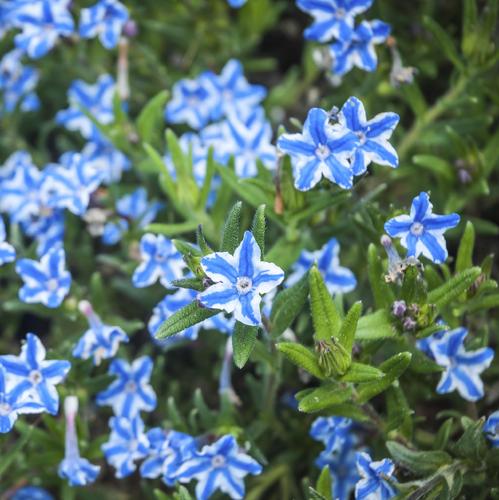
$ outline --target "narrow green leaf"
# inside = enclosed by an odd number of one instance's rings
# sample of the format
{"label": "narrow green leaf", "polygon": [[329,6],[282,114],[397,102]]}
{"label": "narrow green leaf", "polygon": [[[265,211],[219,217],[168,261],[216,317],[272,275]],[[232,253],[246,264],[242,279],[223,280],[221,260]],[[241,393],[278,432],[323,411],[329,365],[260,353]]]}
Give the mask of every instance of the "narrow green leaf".
{"label": "narrow green leaf", "polygon": [[197,244],[201,250],[204,256],[212,253],[214,252],[211,248],[206,241],[201,225],[198,225],[196,231],[196,238]]}
{"label": "narrow green leaf", "polygon": [[342,387],[335,384],[327,384],[329,385],[322,386],[314,390],[299,401],[299,410],[306,413],[314,413],[325,409],[331,406],[345,402],[351,397],[352,393],[351,387]]}
{"label": "narrow green leaf", "polygon": [[257,338],[258,328],[259,327],[246,325],[237,321],[235,327],[232,337],[233,354],[234,362],[238,368],[243,368],[255,346]]}
{"label": "narrow green leaf", "polygon": [[337,337],[339,341],[343,346],[348,353],[351,353],[353,346],[356,331],[358,322],[362,312],[362,302],[358,301],[350,309],[345,317],[341,326]]}
{"label": "narrow green leaf", "polygon": [[473,266],[473,261],[472,259],[475,241],[475,230],[472,222],[468,221],[465,228],[458,250],[456,262],[456,272],[461,272]]}
{"label": "narrow green leaf", "polygon": [[329,466],[325,465],[322,470],[317,481],[315,489],[325,500],[332,500],[332,477]]}
{"label": "narrow green leaf", "polygon": [[373,366],[361,363],[353,362],[350,366],[348,370],[339,380],[345,382],[359,383],[382,379],[385,375],[384,372]]}
{"label": "narrow green leaf", "polygon": [[469,424],[462,435],[457,442],[452,448],[451,451],[458,456],[478,462],[484,457],[487,449],[487,443],[483,432],[483,428],[485,421],[485,417],[483,417],[478,420]]}
{"label": "narrow green leaf", "polygon": [[394,299],[393,297],[393,293],[388,285],[385,281],[381,260],[378,255],[377,248],[374,244],[371,243],[368,248],[368,276],[375,303],[377,309],[382,308],[388,309],[391,305]]}
{"label": "narrow green leaf", "polygon": [[449,329],[449,327],[445,324],[433,324],[417,332],[416,337],[418,339],[424,338],[434,334],[441,331],[445,331]]}
{"label": "narrow green leaf", "polygon": [[307,272],[296,284],[279,292],[274,300],[270,317],[271,326],[270,328],[273,339],[280,335],[290,326],[301,311],[307,300],[309,289],[309,277]]}
{"label": "narrow green leaf", "polygon": [[237,202],[232,208],[227,218],[224,228],[222,237],[221,250],[226,252],[233,253],[237,247],[240,241],[240,222],[242,206],[242,202]]}
{"label": "narrow green leaf", "polygon": [[158,234],[162,234],[171,237],[176,236],[181,234],[190,233],[196,230],[198,224],[194,221],[188,221],[186,222],[173,224],[155,223],[150,224],[143,229],[144,232],[150,232]]}
{"label": "narrow green leaf", "polygon": [[197,206],[201,210],[205,210],[207,206],[209,196],[212,191],[212,182],[215,171],[216,170],[214,158],[213,147],[210,147],[207,157],[206,166],[206,171],[202,186],[199,192],[199,196]]}
{"label": "narrow green leaf", "polygon": [[174,202],[178,201],[177,200],[176,186],[171,175],[168,171],[161,156],[151,145],[147,143],[143,143],[143,147],[149,157],[152,161],[155,166],[157,171],[161,178],[161,186],[164,190],[166,195]]}
{"label": "narrow green leaf", "polygon": [[324,375],[319,365],[315,353],[310,349],[300,344],[293,342],[281,342],[276,345],[277,349],[294,364],[320,379],[324,379]]}
{"label": "narrow green leaf", "polygon": [[447,181],[453,182],[456,175],[455,170],[449,162],[440,158],[440,157],[429,155],[415,155],[412,159],[413,163],[428,170],[431,173]]}
{"label": "narrow green leaf", "polygon": [[467,269],[457,274],[449,280],[444,283],[444,284],[433,290],[428,295],[428,303],[433,304],[440,310],[457,298],[471,286],[481,273],[481,269],[478,267],[472,267],[474,268]]}
{"label": "narrow green leaf", "polygon": [[186,279],[173,280],[172,282],[172,286],[178,288],[184,288],[191,289],[199,291],[203,291],[205,288],[201,279],[195,278],[184,278]]}
{"label": "narrow green leaf", "polygon": [[433,447],[438,450],[438,449],[442,450],[446,448],[450,438],[454,421],[453,417],[446,419],[439,429],[435,439]]}
{"label": "narrow green leaf", "polygon": [[136,121],[137,130],[142,141],[149,143],[153,142],[158,131],[164,124],[164,108],[168,99],[169,93],[167,90],[163,90],[149,100],[141,111]]}
{"label": "narrow green leaf", "polygon": [[402,299],[406,301],[408,304],[415,303],[422,304],[426,303],[427,293],[427,289],[426,284],[421,275],[421,273],[417,265],[409,265],[404,274],[401,293]]}
{"label": "narrow green leaf", "polygon": [[175,134],[171,129],[166,129],[166,138],[168,149],[172,159],[173,164],[175,168],[177,183],[185,188],[186,183],[192,184],[190,182],[193,178],[192,165],[190,165],[189,158],[182,149]]}
{"label": "narrow green leaf", "polygon": [[385,338],[394,337],[396,334],[396,330],[392,325],[390,316],[386,310],[383,309],[376,312],[364,316],[359,319],[355,336],[355,340],[377,340]]}
{"label": "narrow green leaf", "polygon": [[452,462],[452,457],[447,453],[443,451],[422,451],[412,450],[397,442],[393,441],[388,441],[386,445],[393,459],[397,462],[411,470],[414,473],[418,475],[424,475],[431,474],[437,471],[439,468]]}
{"label": "narrow green leaf", "polygon": [[265,236],[266,226],[265,209],[265,205],[260,205],[257,209],[255,213],[252,225],[252,231],[253,235],[259,246],[261,250],[262,258],[265,251]]}
{"label": "narrow green leaf", "polygon": [[341,318],[332,298],[317,267],[314,265],[311,269],[309,274],[310,300],[311,309],[316,341],[323,340],[329,341],[332,336],[337,336],[341,325]]}
{"label": "narrow green leaf", "polygon": [[155,338],[160,339],[164,339],[172,336],[202,321],[219,313],[219,310],[204,308],[200,307],[196,301],[194,301],[176,312],[165,320],[161,325],[155,335]]}

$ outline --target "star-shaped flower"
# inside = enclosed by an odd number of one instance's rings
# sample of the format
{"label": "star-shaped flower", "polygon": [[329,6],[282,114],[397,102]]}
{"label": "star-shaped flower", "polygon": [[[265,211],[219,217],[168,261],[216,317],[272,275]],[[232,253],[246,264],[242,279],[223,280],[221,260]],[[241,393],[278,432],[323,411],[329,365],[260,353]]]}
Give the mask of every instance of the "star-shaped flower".
{"label": "star-shaped flower", "polygon": [[136,466],[135,462],[147,456],[149,448],[149,442],[144,431],[144,423],[138,415],[130,419],[123,417],[111,417],[109,424],[111,429],[111,433],[108,441],[102,445],[102,450],[108,463],[112,465],[116,470],[116,478],[122,478],[126,477],[135,472]]}
{"label": "star-shaped flower", "polygon": [[367,120],[365,110],[361,101],[354,97],[350,97],[343,106],[338,116],[339,124],[357,135],[359,143],[355,150],[352,160],[352,167],[354,175],[360,175],[366,171],[368,166],[371,162],[396,168],[398,165],[398,157],[397,153],[393,147],[388,141],[399,121],[399,117],[396,113],[388,112],[379,114],[370,120]]}
{"label": "star-shaped flower", "polygon": [[427,193],[423,192],[413,199],[410,215],[401,215],[393,218],[386,222],[384,227],[386,232],[391,236],[400,238],[401,245],[408,250],[407,257],[419,257],[421,254],[436,263],[442,263],[446,260],[448,255],[445,240],[443,235],[445,231],[458,225],[460,220],[459,215],[454,213],[447,215],[437,215],[432,213],[433,206],[430,201]]}
{"label": "star-shaped flower", "polygon": [[341,41],[348,42],[353,35],[354,29],[355,17],[359,14],[367,10],[372,4],[374,0],[297,0],[297,6],[302,10],[314,17],[314,23],[303,32],[306,39],[322,42],[327,42],[334,38]]}
{"label": "star-shaped flower", "polygon": [[390,459],[384,459],[380,461],[372,461],[371,457],[366,452],[359,452],[357,455],[357,469],[361,477],[355,488],[355,498],[358,500],[388,500],[396,495],[396,491],[385,478],[392,478],[395,467],[393,463]]}
{"label": "star-shaped flower", "polygon": [[27,259],[18,260],[16,264],[16,271],[24,281],[24,285],[19,289],[19,297],[21,301],[28,303],[40,303],[50,308],[55,308],[60,305],[69,291],[71,284],[71,273],[65,269],[65,251],[61,248],[56,248],[49,251],[38,261]]}
{"label": "star-shaped flower", "polygon": [[0,217],[0,266],[6,263],[13,262],[16,257],[16,252],[13,246],[6,241],[6,234],[5,225],[2,217]]}
{"label": "star-shaped flower", "polygon": [[375,70],[377,66],[377,57],[375,49],[375,45],[384,42],[390,34],[391,29],[389,25],[379,20],[363,21],[356,27],[350,39],[338,41],[330,46],[330,53],[333,60],[333,65],[332,70],[335,75],[342,76],[349,72],[354,67],[358,67],[366,71],[371,72]]}
{"label": "star-shaped flower", "polygon": [[175,280],[183,278],[186,270],[186,266],[182,256],[175,247],[171,240],[162,235],[145,234],[141,239],[140,244],[140,252],[142,263],[135,269],[132,279],[133,285],[140,288],[153,285],[158,279],[164,287],[171,287],[171,282]]}
{"label": "star-shaped flower", "polygon": [[298,260],[292,267],[292,271],[286,281],[286,286],[291,286],[298,282],[309,269],[316,263],[319,270],[331,295],[339,293],[347,293],[353,290],[356,286],[357,282],[353,273],[347,268],[340,265],[339,256],[340,246],[336,238],[332,238],[319,250],[312,252],[306,250],[302,251]]}
{"label": "star-shaped flower", "polygon": [[9,379],[10,390],[14,393],[20,393],[28,401],[40,404],[43,410],[53,415],[57,414],[59,406],[59,397],[57,392],[56,385],[62,382],[66,376],[71,366],[68,360],[46,360],[46,351],[40,339],[32,333],[27,333],[26,339],[19,356],[5,355],[0,356],[0,364],[5,370]]}
{"label": "star-shaped flower", "polygon": [[131,162],[127,156],[117,149],[111,143],[104,141],[97,142],[88,142],[82,150],[81,154],[87,164],[91,164],[95,168],[101,173],[102,182],[107,185],[117,182],[121,179],[122,172],[130,170],[131,166]]}
{"label": "star-shaped flower", "polygon": [[462,397],[469,401],[475,401],[483,397],[484,393],[483,383],[480,378],[480,374],[489,367],[494,356],[494,350],[487,347],[471,351],[466,351],[464,344],[464,340],[469,332],[464,328],[460,327],[446,332],[440,338],[436,338],[430,344],[430,348],[436,363],[445,368],[437,388],[438,394],[444,394],[457,390]]}
{"label": "star-shaped flower", "polygon": [[318,417],[312,424],[310,431],[310,436],[315,440],[323,442],[328,452],[334,452],[342,449],[346,442],[353,439],[351,432],[352,426],[352,420],[344,417]]}
{"label": "star-shaped flower", "polygon": [[108,373],[118,377],[108,388],[97,395],[96,401],[99,406],[112,406],[114,412],[116,416],[123,417],[130,419],[138,415],[140,411],[152,411],[156,406],[156,395],[149,382],[153,366],[152,359],[148,356],[142,356],[134,361],[131,365],[122,359],[116,359],[112,361],[109,367]]}
{"label": "star-shaped flower", "polygon": [[199,294],[198,299],[203,306],[210,308],[223,310],[229,313],[234,312],[235,319],[245,324],[257,326],[261,324],[261,314],[260,310],[261,296],[276,288],[284,279],[283,270],[274,264],[261,261],[261,252],[260,248],[251,232],[246,231],[241,243],[232,255],[227,252],[216,252],[202,258],[201,265],[205,273],[215,284]]}
{"label": "star-shaped flower", "polygon": [[312,108],[309,112],[303,128],[303,132],[294,134],[284,134],[279,137],[277,145],[281,151],[291,156],[295,180],[295,186],[298,190],[306,191],[312,188],[324,177],[343,188],[348,189],[352,188],[353,174],[349,161],[359,142],[355,134],[341,127],[333,127],[330,123],[330,115],[325,111],[319,108]]}
{"label": "star-shaped flower", "polygon": [[240,499],[244,498],[245,488],[243,478],[248,474],[259,475],[262,471],[262,466],[247,454],[240,450],[235,438],[231,435],[225,435],[211,445],[205,446],[190,459],[186,460],[177,471],[177,479],[181,482],[188,482],[194,479],[198,480],[196,487],[196,496],[198,500],[206,500],[218,489],[235,499]]}
{"label": "star-shaped flower", "polygon": [[90,8],[81,9],[79,33],[82,38],[92,38],[98,36],[103,46],[107,49],[111,49],[117,46],[123,28],[129,17],[128,9],[118,0],[101,0]]}
{"label": "star-shaped flower", "polygon": [[488,417],[485,423],[483,430],[487,438],[491,442],[492,447],[497,448],[499,447],[499,411],[495,411]]}

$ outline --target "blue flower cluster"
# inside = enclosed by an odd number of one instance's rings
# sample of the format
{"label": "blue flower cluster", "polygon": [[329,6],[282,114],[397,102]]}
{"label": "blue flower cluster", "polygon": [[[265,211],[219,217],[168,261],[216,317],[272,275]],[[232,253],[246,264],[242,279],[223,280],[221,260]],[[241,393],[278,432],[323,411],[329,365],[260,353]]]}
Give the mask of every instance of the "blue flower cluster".
{"label": "blue flower cluster", "polygon": [[389,25],[379,20],[363,21],[355,27],[355,18],[371,7],[373,0],[296,0],[297,6],[314,18],[314,23],[304,31],[305,38],[322,43],[329,43],[333,41],[329,47],[329,54],[332,60],[332,70],[335,75],[342,76],[349,72],[354,66],[369,72],[376,70],[377,65],[377,57],[375,49],[375,45],[382,43],[388,38],[391,30]]}
{"label": "blue flower cluster", "polygon": [[361,100],[350,96],[338,114],[328,112],[319,108],[312,108],[309,112],[301,133],[282,134],[277,141],[278,149],[291,156],[296,189],[303,191],[311,190],[324,177],[344,189],[352,189],[354,177],[364,174],[371,162],[395,168],[399,165],[396,151],[388,141],[399,121],[399,116],[391,112],[379,114],[367,121],[365,110]]}

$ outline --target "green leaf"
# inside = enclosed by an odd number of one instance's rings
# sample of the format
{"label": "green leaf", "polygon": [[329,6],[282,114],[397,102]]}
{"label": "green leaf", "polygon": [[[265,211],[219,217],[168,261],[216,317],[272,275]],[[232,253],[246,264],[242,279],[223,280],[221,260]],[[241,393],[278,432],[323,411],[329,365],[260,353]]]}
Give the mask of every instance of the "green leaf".
{"label": "green leaf", "polygon": [[439,430],[434,441],[434,446],[433,444],[434,449],[438,449],[442,450],[446,448],[449,441],[450,436],[451,436],[454,419],[451,417],[444,421]]}
{"label": "green leaf", "polygon": [[203,284],[202,280],[201,280],[197,278],[183,278],[185,279],[173,280],[172,282],[172,286],[178,288],[183,288],[192,289],[198,291],[202,291],[206,288]]}
{"label": "green leaf", "polygon": [[171,175],[168,171],[166,167],[163,159],[159,153],[148,143],[143,143],[143,147],[149,157],[152,161],[157,171],[160,176],[161,180],[160,184],[166,195],[175,203],[177,202],[177,197],[176,186]]}
{"label": "green leaf", "polygon": [[265,232],[266,228],[265,209],[265,205],[260,205],[257,209],[255,213],[252,225],[252,233],[260,248],[262,257],[264,256],[265,248]]}
{"label": "green leaf", "polygon": [[329,384],[319,387],[308,394],[299,401],[298,409],[303,412],[308,413],[314,413],[326,409],[331,406],[345,402],[351,397],[352,393],[351,387],[342,387],[335,384]]}
{"label": "green leaf", "polygon": [[188,222],[168,224],[160,223],[154,223],[150,224],[143,229],[144,232],[150,232],[160,234],[171,237],[177,236],[181,234],[190,233],[196,230],[198,224],[194,221],[186,221]]}
{"label": "green leaf", "polygon": [[240,222],[242,206],[242,202],[237,202],[232,208],[227,218],[224,228],[222,237],[221,250],[233,254],[235,250],[239,244],[240,240]]}
{"label": "green leaf", "polygon": [[271,327],[270,329],[273,339],[280,335],[291,325],[302,309],[306,302],[309,290],[309,277],[307,272],[296,284],[279,292],[274,300],[270,317]]}
{"label": "green leaf", "polygon": [[[166,129],[166,139],[169,153],[170,153],[176,174],[176,180],[178,185],[182,186],[182,191],[186,191],[187,189],[192,187],[193,175],[191,162],[189,162],[189,158],[182,149],[175,134],[171,129]],[[194,181],[194,185],[197,186]]]}
{"label": "green leaf", "polygon": [[198,225],[197,229],[196,230],[196,238],[197,244],[201,250],[204,256],[212,253],[215,252],[211,248],[206,241],[202,228],[202,225]]}
{"label": "green leaf", "polygon": [[310,297],[310,301],[313,324],[314,324],[315,338],[317,341],[322,340],[330,341],[331,337],[337,335],[341,326],[341,318],[334,302],[316,265],[311,268],[309,275]]}
{"label": "green leaf", "polygon": [[455,170],[449,162],[440,158],[436,156],[428,155],[415,155],[412,159],[413,163],[417,165],[427,169],[431,173],[436,175],[449,182],[453,182],[455,178]]}
{"label": "green leaf", "polygon": [[324,375],[318,363],[317,357],[312,350],[300,344],[293,342],[281,342],[276,345],[277,349],[288,358],[291,362],[320,379],[324,379]]}
{"label": "green leaf", "polygon": [[449,327],[445,324],[435,324],[427,327],[422,330],[418,331],[415,338],[419,339],[427,337],[441,331],[445,331],[449,329]]}
{"label": "green leaf", "polygon": [[238,368],[243,368],[255,346],[259,327],[246,325],[237,321],[235,327],[232,337],[233,354],[234,362]]}
{"label": "green leaf", "polygon": [[357,325],[362,312],[362,302],[358,300],[351,308],[348,312],[343,321],[337,336],[338,339],[348,353],[351,353],[353,347],[356,329],[357,329]]}
{"label": "green leaf", "polygon": [[136,121],[137,130],[142,141],[149,143],[153,143],[158,130],[164,125],[164,108],[168,99],[169,93],[167,90],[163,90],[149,100],[140,113]]}
{"label": "green leaf", "polygon": [[388,359],[378,367],[386,374],[382,379],[358,385],[358,401],[360,404],[364,404],[373,397],[386,390],[396,380],[402,375],[409,365],[413,355],[409,352],[402,352]]}
{"label": "green leaf", "polygon": [[428,293],[428,303],[435,304],[438,309],[441,309],[457,298],[468,289],[481,274],[481,269],[478,267],[474,267],[460,272],[444,283],[444,284]]}
{"label": "green leaf", "polygon": [[420,271],[416,265],[409,265],[404,274],[401,293],[402,299],[406,301],[409,304],[415,303],[422,304],[426,302],[427,293],[426,284],[421,275]]}
{"label": "green leaf", "polygon": [[396,331],[391,322],[389,314],[386,310],[382,309],[374,313],[363,316],[359,319],[355,336],[355,340],[377,340],[385,338],[393,337],[396,335]]}
{"label": "green leaf", "polygon": [[424,475],[431,474],[437,471],[439,468],[452,462],[451,456],[447,453],[443,451],[422,451],[412,450],[397,442],[393,441],[388,441],[386,445],[393,459],[407,468],[417,475]]}
{"label": "green leaf", "polygon": [[326,500],[332,500],[332,476],[330,471],[329,466],[325,465],[322,469],[316,484],[315,490]]}
{"label": "green leaf", "polygon": [[377,248],[374,244],[371,243],[368,248],[368,276],[375,303],[377,309],[384,308],[388,309],[391,305],[394,299],[392,291],[385,280],[381,260],[378,255]]}
{"label": "green leaf", "polygon": [[394,430],[397,430],[408,439],[411,439],[413,430],[413,421],[412,416],[414,413],[410,407],[405,396],[404,392],[401,388],[400,384],[396,381],[388,388],[385,394],[386,401],[387,417],[386,426],[384,430],[386,434]]}
{"label": "green leaf", "polygon": [[487,449],[487,442],[484,436],[483,429],[485,421],[485,417],[483,417],[474,422],[472,421],[466,428],[463,434],[451,449],[453,453],[460,457],[473,460],[473,461],[478,462],[484,457]]}
{"label": "green leaf", "polygon": [[461,272],[473,266],[473,261],[472,259],[475,241],[475,230],[472,222],[468,221],[465,228],[458,250],[456,262],[456,271]]}
{"label": "green leaf", "polygon": [[198,199],[197,208],[201,210],[205,210],[207,205],[208,199],[212,190],[212,182],[215,171],[216,170],[214,158],[213,147],[210,147],[207,157],[206,166],[206,171],[202,186],[200,190]]}
{"label": "green leaf", "polygon": [[161,340],[172,336],[202,321],[219,313],[219,310],[204,308],[200,307],[196,301],[194,301],[176,312],[165,320],[158,329],[154,337]]}
{"label": "green leaf", "polygon": [[352,362],[348,370],[344,375],[339,378],[340,381],[347,382],[359,383],[366,382],[374,380],[378,380],[384,377],[384,372],[375,367],[362,363]]}

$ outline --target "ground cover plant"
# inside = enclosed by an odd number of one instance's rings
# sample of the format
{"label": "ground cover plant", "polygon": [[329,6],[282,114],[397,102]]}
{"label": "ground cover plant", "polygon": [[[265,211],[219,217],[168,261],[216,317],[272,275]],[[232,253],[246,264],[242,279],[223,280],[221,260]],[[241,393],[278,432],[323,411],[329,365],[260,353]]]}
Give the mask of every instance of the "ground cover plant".
{"label": "ground cover plant", "polygon": [[483,499],[499,497],[499,381],[496,261],[499,231],[499,102],[498,1],[490,0],[398,2],[393,0],[0,0],[0,499],[133,499],[178,500],[217,498],[278,499]]}

